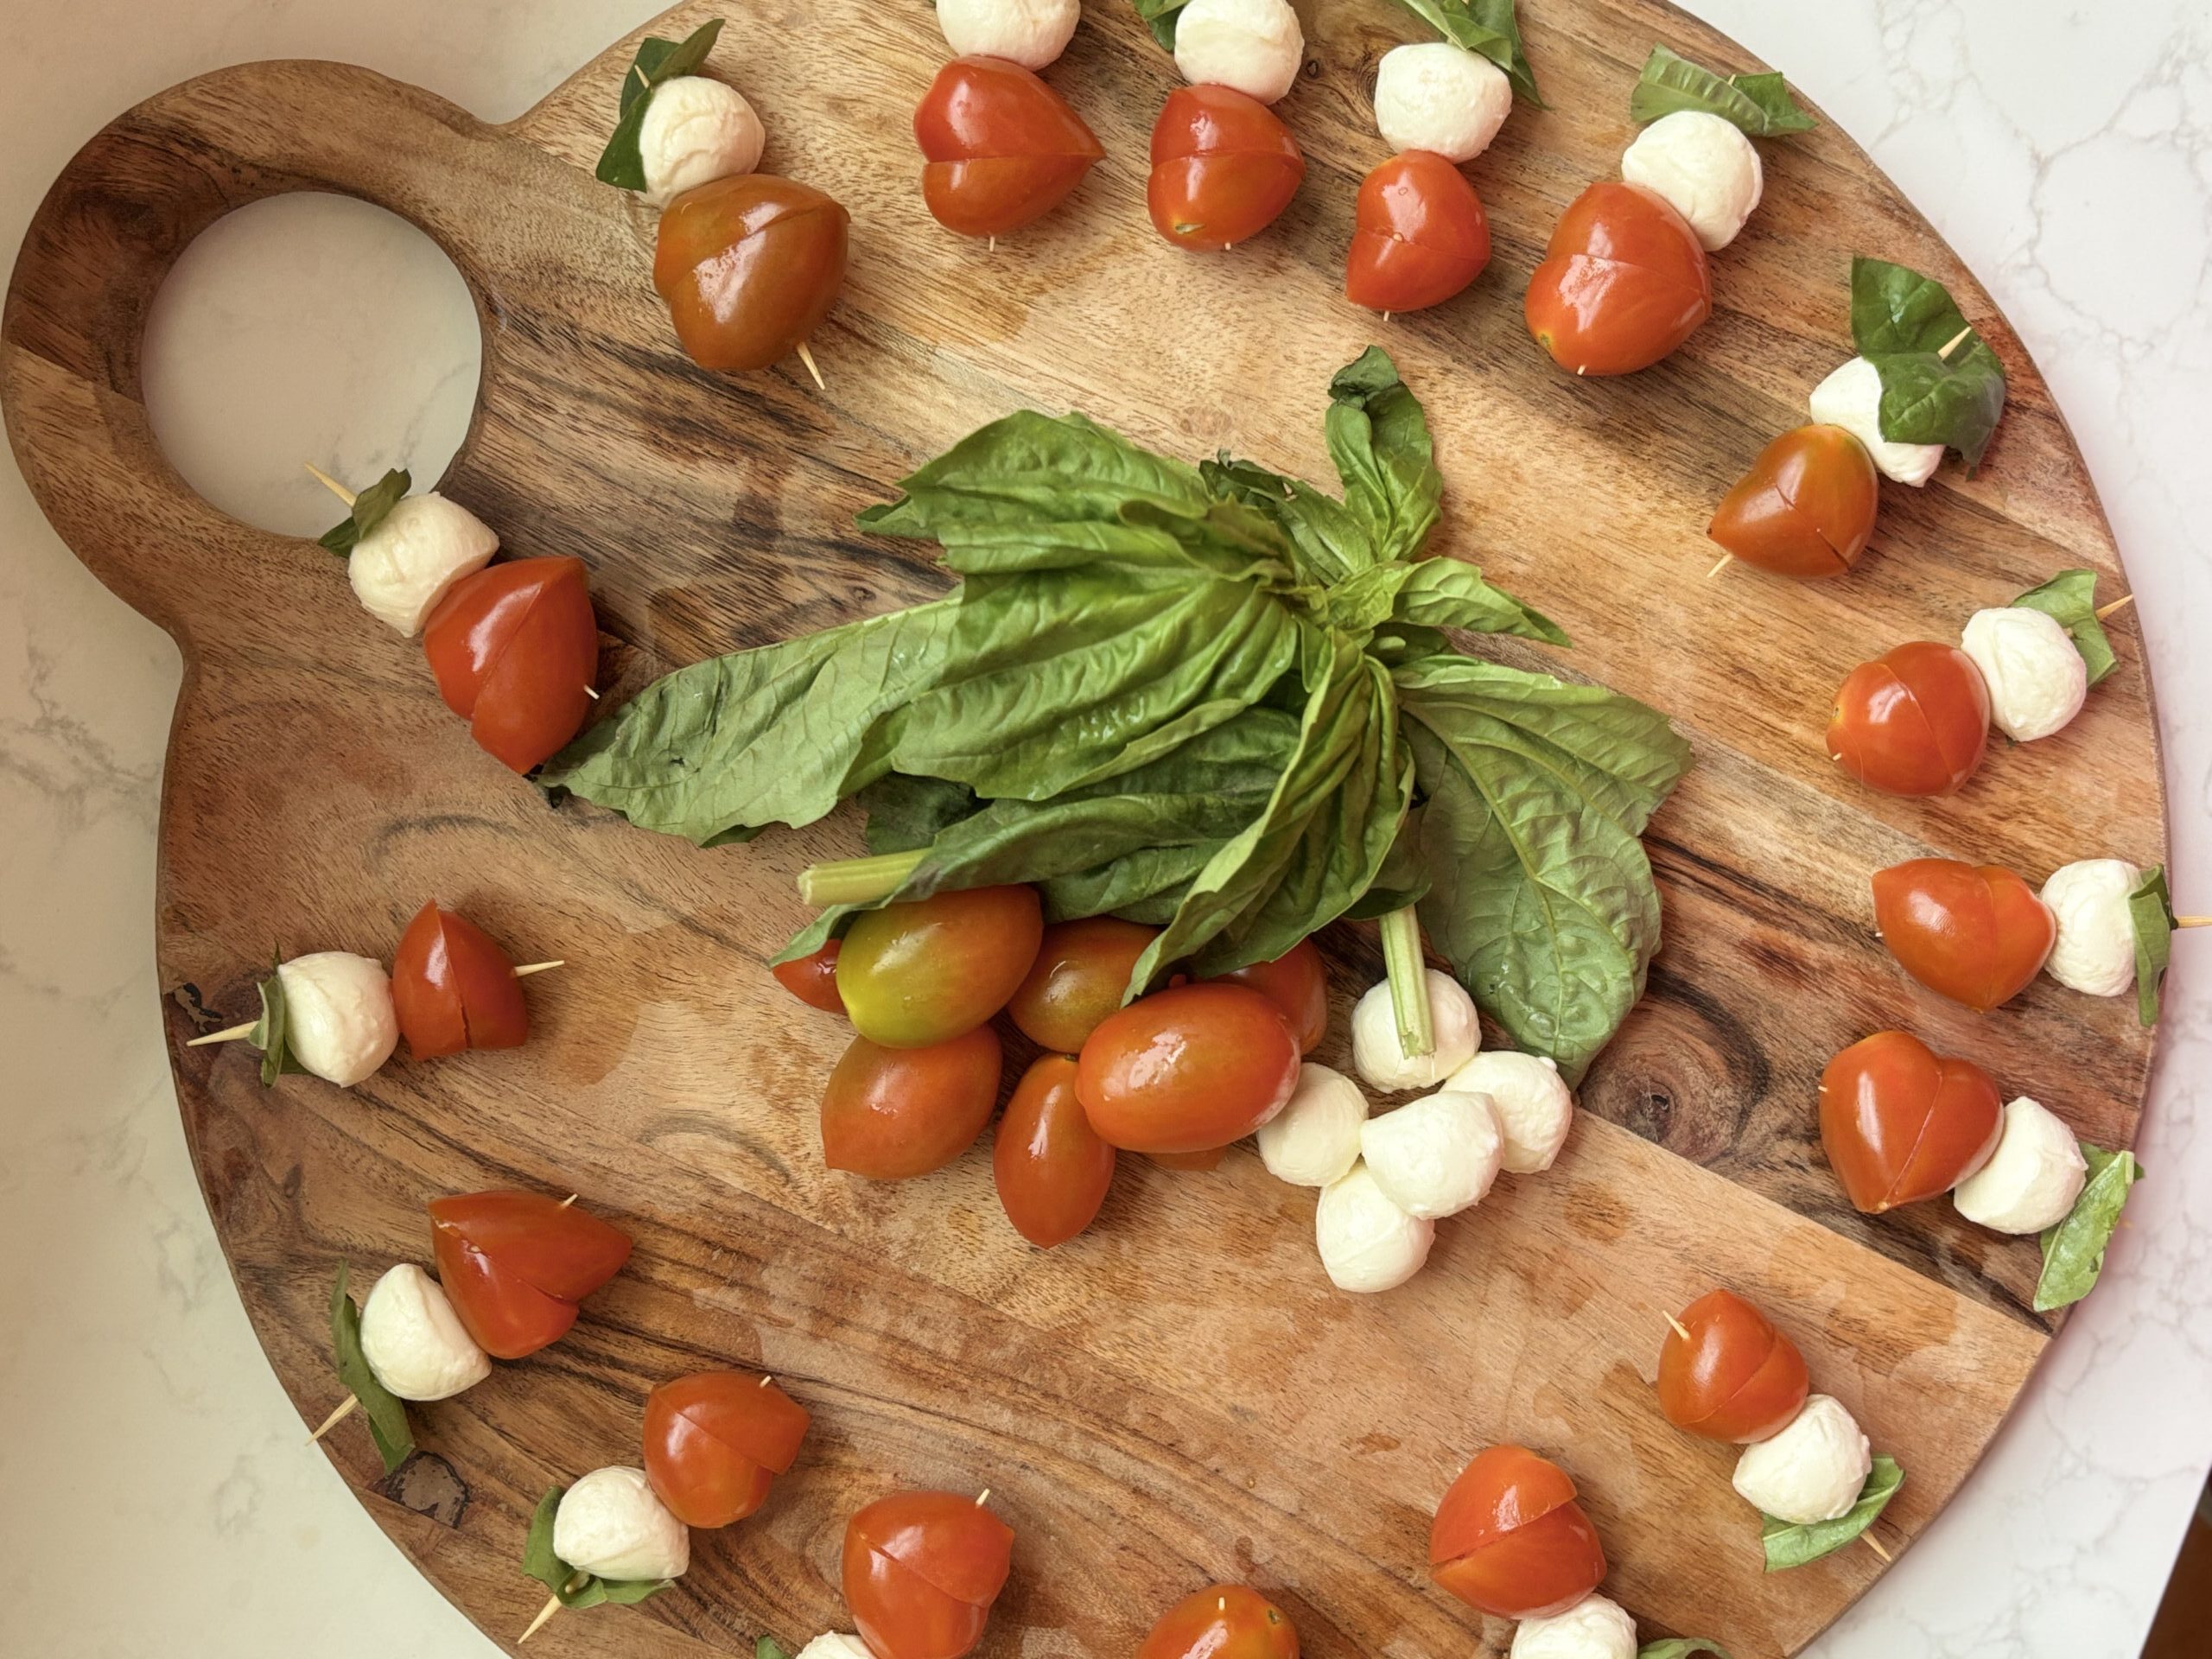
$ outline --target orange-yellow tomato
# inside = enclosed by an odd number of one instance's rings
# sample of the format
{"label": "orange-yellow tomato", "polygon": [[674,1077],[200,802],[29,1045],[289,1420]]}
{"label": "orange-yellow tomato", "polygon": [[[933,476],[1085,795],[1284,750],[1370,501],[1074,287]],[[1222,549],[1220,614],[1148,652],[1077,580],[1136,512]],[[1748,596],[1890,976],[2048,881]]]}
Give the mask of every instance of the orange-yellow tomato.
{"label": "orange-yellow tomato", "polygon": [[1564,213],[1529,286],[1523,309],[1531,334],[1562,367],[1578,374],[1611,375],[1637,372],[1661,360],[1685,340],[1710,314],[1712,294],[1707,259],[1696,234],[1680,213],[1654,192],[1622,181],[1602,181],[1587,188]]}
{"label": "orange-yellow tomato", "polygon": [[1909,643],[1853,670],[1840,689],[1826,736],[1828,754],[1856,779],[1880,791],[1908,798],[1954,793],[1974,774],[1986,751],[1991,709],[1986,684],[1973,659],[1955,646],[1926,641]]}
{"label": "orange-yellow tomato", "polygon": [[1159,930],[1103,915],[1046,927],[1033,966],[1007,1006],[1015,1027],[1041,1047],[1064,1054],[1077,1054],[1097,1024],[1122,1007],[1131,972]]}
{"label": "orange-yellow tomato", "polygon": [[1996,866],[1973,867],[1959,860],[1915,859],[1875,873],[1872,880],[1877,926],[1886,946],[1912,976],[1935,991],[1982,1013],[1996,1007],[2024,989],[2044,966],[2056,940],[2056,920],[2036,891],[2015,872]]}
{"label": "orange-yellow tomato", "polygon": [[795,350],[813,334],[840,293],[846,268],[849,214],[839,203],[808,185],[753,172],[720,179],[684,192],[670,203],[658,221],[653,279],[685,351],[702,368],[746,372],[769,366]]}
{"label": "orange-yellow tomato", "polygon": [[1281,1012],[1302,1054],[1310,1053],[1325,1034],[1328,1022],[1327,974],[1320,952],[1309,937],[1274,960],[1256,963],[1217,976],[1220,980],[1245,985],[1270,998]]}
{"label": "orange-yellow tomato", "polygon": [[982,1024],[1004,1007],[1032,969],[1044,926],[1038,893],[1027,886],[1001,886],[940,893],[925,899],[896,903],[857,916],[845,936],[835,968],[836,984],[852,1026],[861,1036],[888,1048],[923,1047],[945,1042]]}
{"label": "orange-yellow tomato", "polygon": [[1821,579],[1844,574],[1855,564],[1871,537],[1878,506],[1878,475],[1866,447],[1847,430],[1833,425],[1808,425],[1783,434],[1767,446],[1745,475],[1725,497],[1709,525],[1708,537],[1737,558],[1776,574],[1802,579]]}

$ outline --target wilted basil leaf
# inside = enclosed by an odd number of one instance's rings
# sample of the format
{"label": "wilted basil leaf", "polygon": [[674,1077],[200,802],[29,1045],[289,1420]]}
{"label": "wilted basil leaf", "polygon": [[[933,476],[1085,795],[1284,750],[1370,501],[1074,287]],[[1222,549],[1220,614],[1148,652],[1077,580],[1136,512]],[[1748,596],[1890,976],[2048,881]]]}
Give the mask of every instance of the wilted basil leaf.
{"label": "wilted basil leaf", "polygon": [[625,73],[620,96],[619,119],[595,168],[595,176],[602,182],[634,192],[647,188],[640,144],[642,127],[652,89],[667,81],[695,73],[708,59],[722,26],[722,19],[710,19],[679,43],[650,36],[642,41],[631,67]]}
{"label": "wilted basil leaf", "polygon": [[2177,925],[2162,866],[2148,871],[2129,895],[2129,911],[2136,943],[2136,979],[2139,1023],[2146,1027],[2155,1025],[2159,1016],[2161,983],[2170,959],[2172,933]]}
{"label": "wilted basil leaf", "polygon": [[1753,137],[1809,130],[1819,124],[1789,96],[1783,75],[1769,73],[1721,76],[1680,56],[1663,46],[1655,46],[1631,93],[1630,111],[1633,121],[1644,124],[1681,111],[1698,111],[1719,116]]}
{"label": "wilted basil leaf", "polygon": [[1800,1567],[1840,1549],[1865,1533],[1904,1484],[1904,1475],[1893,1459],[1876,1455],[1869,1476],[1854,1506],[1839,1519],[1805,1525],[1793,1524],[1771,1516],[1764,1516],[1761,1536],[1768,1573]]}
{"label": "wilted basil leaf", "polygon": [[1638,1650],[1637,1659],[1695,1659],[1695,1656],[1709,1655],[1717,1659],[1733,1659],[1727,1649],[1710,1638],[1694,1637],[1667,1637],[1645,1643]]}
{"label": "wilted basil leaf", "polygon": [[281,952],[272,954],[271,972],[257,985],[262,1014],[245,1040],[261,1051],[260,1079],[264,1087],[272,1086],[283,1073],[304,1073],[307,1069],[293,1053],[289,1042],[287,1004],[281,976]]}
{"label": "wilted basil leaf", "polygon": [[2012,605],[2042,611],[2056,619],[2069,633],[2088,669],[2088,683],[2094,686],[2112,671],[2118,661],[2096,613],[2094,594],[2098,576],[2093,570],[2077,569],[2063,571],[2050,581],[2018,596]]}
{"label": "wilted basil leaf", "polygon": [[1178,16],[1188,0],[1135,0],[1135,10],[1160,45],[1171,53],[1175,49]]}

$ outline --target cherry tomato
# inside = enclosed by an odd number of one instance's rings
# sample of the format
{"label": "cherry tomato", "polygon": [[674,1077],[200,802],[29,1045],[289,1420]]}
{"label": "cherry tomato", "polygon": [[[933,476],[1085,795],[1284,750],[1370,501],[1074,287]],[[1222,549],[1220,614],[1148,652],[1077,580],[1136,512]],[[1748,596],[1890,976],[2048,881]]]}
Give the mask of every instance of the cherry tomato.
{"label": "cherry tomato", "polygon": [[976,1498],[945,1491],[898,1491],[857,1511],[847,1525],[842,1553],[842,1590],[859,1634],[878,1659],[958,1659],[975,1647],[1009,1572],[1014,1532]]}
{"label": "cherry tomato", "polygon": [[521,1046],[527,1037],[527,1014],[521,986],[505,954],[474,923],[431,902],[418,912],[403,935],[394,957],[391,982],[397,1022],[417,1060],[450,1054],[469,1048],[508,1048]]}
{"label": "cherry tomato", "polygon": [[470,724],[477,744],[518,772],[525,772],[558,751],[579,731],[589,709],[598,665],[598,631],[584,565],[575,557],[556,556],[502,562],[487,566],[457,582],[429,614],[423,633],[423,648],[444,702]]}
{"label": "cherry tomato", "polygon": [[823,1011],[843,1015],[845,1007],[836,983],[836,972],[842,942],[834,938],[806,957],[772,964],[771,972],[783,987],[801,1001]]}
{"label": "cherry tomato", "polygon": [[1168,97],[1151,137],[1147,201],[1150,216],[1159,233],[1179,246],[1193,251],[1223,251],[1253,237],[1275,220],[1294,197],[1305,174],[1304,157],[1286,126],[1263,103],[1225,86],[1205,84],[1179,87]]}
{"label": "cherry tomato", "polygon": [[996,1098],[1001,1065],[1000,1040],[989,1027],[979,1027],[948,1041],[925,1048],[890,1049],[856,1036],[827,1080],[819,1122],[827,1166],[878,1180],[899,1180],[925,1174],[948,1164],[974,1142],[988,1120]]}
{"label": "cherry tomato", "polygon": [[1453,1483],[1437,1509],[1431,1535],[1432,1575],[1438,1584],[1481,1611],[1511,1619],[1545,1616],[1562,1611],[1598,1586],[1607,1569],[1599,1540],[1576,1499],[1575,1484],[1558,1465],[1521,1446],[1501,1444],[1479,1452]]}
{"label": "cherry tomato", "polygon": [[1963,1059],[1936,1056],[1919,1040],[1903,1032],[1885,1030],[1839,1052],[1823,1071],[1819,1092],[1819,1120],[1824,1150],[1854,1207],[1869,1215],[1939,1195],[1979,1169],[1993,1150],[2001,1128],[2001,1103],[1994,1084],[1981,1069]]}
{"label": "cherry tomato", "polygon": [[1708,537],[1735,557],[1773,573],[1803,579],[1820,579],[1846,573],[1857,563],[1871,536],[1878,507],[1878,475],[1864,445],[1847,430],[1833,425],[1807,425],[1785,433],[1765,447],[1750,470],[1722,500],[1708,528]]}
{"label": "cherry tomato", "polygon": [[1327,974],[1320,953],[1310,938],[1301,941],[1282,957],[1217,976],[1220,980],[1243,984],[1268,996],[1281,1010],[1302,1054],[1310,1053],[1326,1033],[1328,1020]]}
{"label": "cherry tomato", "polygon": [[624,1233],[570,1204],[531,1192],[496,1190],[435,1199],[429,1205],[438,1279],[466,1330],[494,1358],[518,1359],[544,1347],[566,1332],[577,1318],[577,1303],[609,1281],[627,1261],[632,1244]]}
{"label": "cherry tomato", "polygon": [[1107,1142],[1122,1149],[1157,1154],[1191,1154],[1218,1148],[1252,1133],[1281,1109],[1295,1087],[1300,1068],[1298,1048],[1281,1013],[1269,998],[1243,986],[1206,982],[1166,990],[1131,1004],[1098,1025],[1078,1058],[1077,1091],[1092,1126]]}
{"label": "cherry tomato", "polygon": [[1980,670],[1962,650],[1933,641],[1905,644],[1853,670],[1840,689],[1827,734],[1827,750],[1852,777],[1878,791],[1907,798],[1954,793],[1979,767],[1986,749],[1990,713],[1989,696]]}
{"label": "cherry tomato", "polygon": [[1046,927],[1035,961],[1007,1007],[1016,1027],[1043,1048],[1067,1054],[1076,1054],[1098,1023],[1122,1007],[1128,981],[1137,961],[1158,933],[1158,929],[1102,916]]}
{"label": "cherry tomato", "polygon": [[1710,274],[1704,250],[1688,222],[1656,193],[1624,181],[1602,181],[1587,188],[1563,213],[1528,289],[1524,308],[1529,331],[1561,366],[1578,374],[1611,375],[1634,372],[1659,361],[1682,343],[1706,319],[1711,309]]}
{"label": "cherry tomato", "polygon": [[941,69],[915,113],[914,131],[925,161],[923,181],[925,204],[940,224],[963,235],[982,237],[1007,234],[1045,215],[1069,194],[1104,153],[1092,131],[1058,93],[1028,68],[1001,58],[971,55],[956,59]]}
{"label": "cherry tomato", "polygon": [[982,1024],[1004,1007],[1032,970],[1044,932],[1039,901],[1033,887],[1002,886],[942,893],[924,899],[895,903],[857,917],[845,936],[836,965],[836,983],[853,1027],[864,1037],[886,1047],[921,1047],[943,1043]]}
{"label": "cherry tomato", "polygon": [[1974,867],[1954,859],[1915,859],[1876,873],[1872,880],[1877,926],[1890,951],[1913,977],[1930,988],[1981,1013],[1996,1007],[2023,990],[2040,971],[2056,941],[2056,920],[2036,891],[2017,874],[1998,866]]}
{"label": "cherry tomato", "polygon": [[1161,1167],[1179,1172],[1205,1173],[1216,1169],[1224,1159],[1228,1147],[1224,1145],[1187,1153],[1148,1154],[1152,1162]]}
{"label": "cherry tomato", "polygon": [[1354,303],[1378,312],[1409,312],[1436,305],[1462,292],[1485,268],[1491,251],[1487,221],[1479,197],[1464,174],[1444,156],[1414,149],[1386,161],[1365,176],[1356,200],[1354,233],[1348,260],[1345,294]]}
{"label": "cherry tomato", "polygon": [[663,212],[658,225],[653,279],[685,352],[702,367],[720,372],[766,368],[809,340],[838,296],[846,270],[849,214],[838,202],[809,186],[755,172],[717,180],[679,194]]}
{"label": "cherry tomato", "polygon": [[1009,1221],[1030,1243],[1048,1249],[1078,1235],[1098,1213],[1115,1173],[1116,1152],[1094,1132],[1075,1095],[1076,1061],[1048,1054],[1033,1062],[1019,1082],[995,1135],[994,1170],[996,1190]]}
{"label": "cherry tomato", "polygon": [[1283,1611],[1247,1585],[1215,1585],[1182,1599],[1161,1615],[1139,1649],[1136,1659],[1299,1659],[1300,1647],[1295,1627]]}
{"label": "cherry tomato", "polygon": [[644,1410],[644,1470],[661,1502],[687,1526],[711,1529],[727,1526],[755,1512],[765,1500],[774,1476],[791,1468],[810,1423],[810,1414],[767,1377],[723,1370],[696,1374],[663,1383],[651,1391]]}
{"label": "cherry tomato", "polygon": [[1808,1394],[1808,1371],[1799,1351],[1751,1303],[1724,1289],[1714,1289],[1691,1304],[1675,1321],[1689,1336],[1670,1330],[1662,1344],[1656,1384],[1662,1410],[1670,1423],[1700,1437],[1726,1443],[1746,1444],[1770,1438],[1794,1418]]}

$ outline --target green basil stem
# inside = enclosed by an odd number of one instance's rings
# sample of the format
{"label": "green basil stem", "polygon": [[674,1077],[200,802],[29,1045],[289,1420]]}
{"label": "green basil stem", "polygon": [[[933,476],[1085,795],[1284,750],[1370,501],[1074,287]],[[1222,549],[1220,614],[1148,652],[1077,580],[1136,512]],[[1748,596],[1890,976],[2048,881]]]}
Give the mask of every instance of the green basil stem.
{"label": "green basil stem", "polygon": [[1421,1058],[1433,1052],[1434,1041],[1420,927],[1414,907],[1408,906],[1385,914],[1379,922],[1384,959],[1402,1052],[1408,1059]]}
{"label": "green basil stem", "polygon": [[918,849],[834,861],[806,867],[797,878],[803,901],[817,909],[836,905],[867,905],[880,899],[897,890],[922,861],[926,849]]}

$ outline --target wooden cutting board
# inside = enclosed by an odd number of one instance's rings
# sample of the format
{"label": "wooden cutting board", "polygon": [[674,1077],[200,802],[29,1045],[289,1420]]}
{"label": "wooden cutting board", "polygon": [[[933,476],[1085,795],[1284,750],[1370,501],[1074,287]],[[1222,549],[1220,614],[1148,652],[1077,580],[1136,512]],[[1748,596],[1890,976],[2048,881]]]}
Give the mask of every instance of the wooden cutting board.
{"label": "wooden cutting board", "polygon": [[[1356,181],[1382,155],[1368,97],[1379,54],[1426,31],[1380,0],[1307,3],[1308,76],[1281,107],[1310,157],[1306,184],[1281,224],[1230,257],[1183,255],[1153,236],[1141,202],[1147,131],[1175,74],[1124,4],[1096,3],[1052,79],[1100,133],[1110,159],[1053,219],[986,252],[926,219],[905,119],[944,53],[925,5],[728,0],[679,7],[656,32],[729,16],[717,61],[766,116],[772,168],[831,190],[854,212],[852,279],[816,347],[826,378],[705,375],[678,354],[649,283],[650,221],[589,176],[634,41],[620,43],[505,127],[359,68],[309,61],[245,65],[178,86],[116,119],[71,162],[32,225],[8,294],[0,385],[16,456],[59,531],[105,582],[178,639],[187,665],[166,773],[156,938],[180,1103],[212,1212],[262,1342],[306,1418],[334,1402],[323,1312],[334,1266],[426,1257],[428,1198],[496,1184],[573,1192],[637,1235],[638,1255],[561,1344],[415,1418],[427,1456],[385,1484],[357,1426],[326,1443],[387,1532],[473,1619],[511,1641],[542,1595],[516,1568],[528,1510],[549,1483],[637,1456],[641,1398],[658,1379],[721,1362],[767,1369],[815,1412],[806,1459],[754,1522],[698,1541],[690,1576],[645,1608],[559,1618],[531,1651],[701,1655],[845,1626],[834,1566],[844,1516],[896,1484],[991,1489],[1020,1541],[986,1653],[1123,1656],[1161,1605],[1209,1579],[1249,1579],[1281,1600],[1314,1656],[1494,1653],[1509,1637],[1427,1586],[1424,1539],[1433,1500],[1479,1445],[1522,1440],[1573,1470],[1615,1565],[1609,1586],[1647,1629],[1716,1635],[1743,1656],[1798,1650],[1881,1570],[1864,1548],[1769,1579],[1726,1453],[1667,1427],[1649,1390],[1665,1312],[1721,1282],[1765,1305],[1910,1478],[1881,1530],[1903,1548],[1965,1478],[2049,1338],[2026,1306],[2037,1249],[1967,1226],[1941,1202],[1872,1221],[1848,1210],[1815,1144],[1815,1081],[1834,1050],[1889,1024],[1973,1058],[2107,1146],[2133,1141],[2151,1045],[2127,1001],[2085,999],[2046,981],[1986,1019],[1939,1003],[1899,974],[1871,934],[1867,874],[1926,851],[2008,863],[2035,879],[2078,855],[2163,858],[2162,792],[2148,683],[2132,621],[2118,624],[2121,667],[2059,738],[1997,753],[1961,796],[1933,804],[1878,798],[1839,775],[1819,742],[1832,690],[1851,664],[2080,564],[2125,591],[2112,539],[2050,393],[1979,286],[1840,130],[1766,143],[1767,201],[1716,267],[1719,311],[1667,364],[1631,379],[1579,382],[1556,372],[1523,333],[1519,294],[1561,206],[1618,163],[1634,73],[1655,40],[1728,67],[1744,53],[1651,0],[1529,0],[1526,35],[1551,108],[1518,111],[1474,172],[1497,241],[1491,270],[1453,304],[1385,325],[1339,296]],[[1316,479],[1325,378],[1370,340],[1387,343],[1429,410],[1449,487],[1440,542],[1562,622],[1579,648],[1501,654],[1602,681],[1671,712],[1700,760],[1651,836],[1668,924],[1649,999],[1592,1073],[1566,1157],[1444,1228],[1428,1271],[1381,1299],[1333,1294],[1313,1256],[1311,1192],[1276,1184],[1243,1151],[1206,1177],[1127,1161],[1098,1225],[1050,1255],[1027,1249],[998,1214],[984,1149],[918,1183],[869,1186],[822,1169],[812,1109],[843,1028],[785,997],[757,965],[803,918],[791,874],[858,845],[851,816],[709,854],[540,797],[482,755],[438,702],[417,650],[365,616],[327,554],[227,519],[193,495],[156,448],[140,397],[139,336],[152,293],[181,247],[227,210],[295,188],[361,195],[421,225],[467,278],[485,328],[481,397],[444,488],[495,525],[513,554],[576,553],[592,565],[613,683],[939,592],[929,549],[859,535],[852,515],[971,427],[1021,405],[1079,409],[1176,454],[1231,449]],[[2009,411],[1981,475],[1886,491],[1877,550],[1848,581],[1801,587],[1739,570],[1707,581],[1710,506],[1848,347],[1846,276],[1854,250],[1908,262],[1948,282],[2012,372]],[[186,1038],[245,1016],[272,944],[388,954],[410,913],[432,894],[567,972],[532,981],[527,1049],[389,1068],[353,1092],[293,1077],[265,1093],[243,1047],[184,1051]],[[1332,929],[1338,1027],[1378,966],[1370,934]]]}

